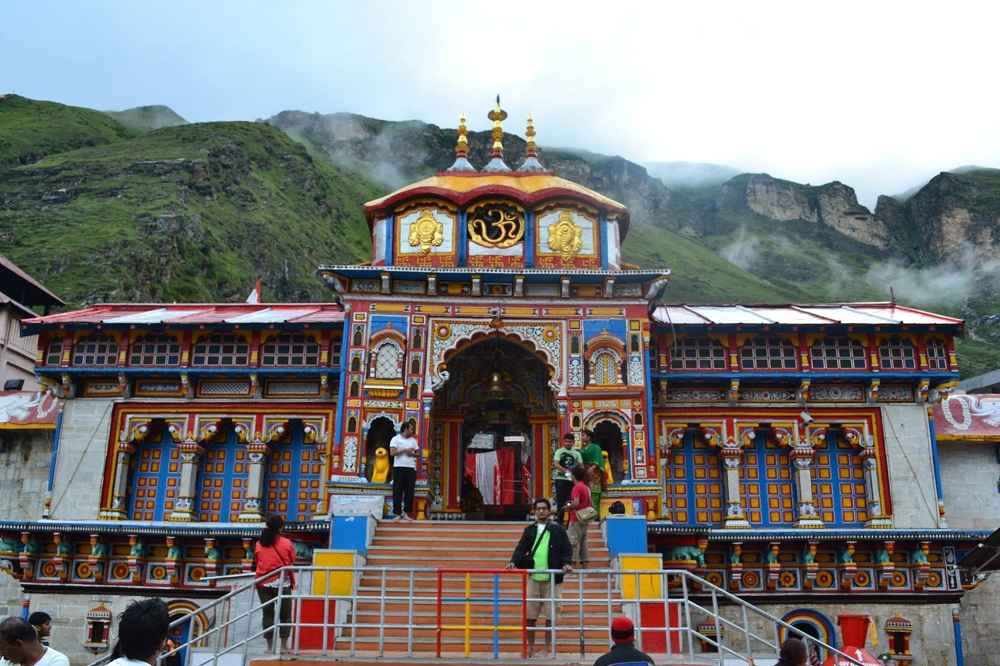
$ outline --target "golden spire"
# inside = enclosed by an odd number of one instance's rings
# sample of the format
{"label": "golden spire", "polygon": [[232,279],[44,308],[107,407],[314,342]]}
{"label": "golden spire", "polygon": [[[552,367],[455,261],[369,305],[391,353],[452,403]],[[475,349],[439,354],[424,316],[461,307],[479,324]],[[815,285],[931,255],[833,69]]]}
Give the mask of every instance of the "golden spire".
{"label": "golden spire", "polygon": [[457,133],[457,140],[455,152],[457,158],[466,158],[469,150],[467,135],[466,118],[464,114],[459,117],[459,123]]}
{"label": "golden spire", "polygon": [[488,119],[493,122],[491,156],[503,158],[503,145],[502,141],[503,135],[502,123],[507,117],[506,111],[502,110],[500,104],[500,97],[498,93],[496,100],[495,108],[488,114]]}
{"label": "golden spire", "polygon": [[525,134],[527,142],[525,153],[527,157],[537,157],[537,147],[535,141],[535,137],[536,133],[534,128],[533,119],[530,112],[527,119],[527,126]]}

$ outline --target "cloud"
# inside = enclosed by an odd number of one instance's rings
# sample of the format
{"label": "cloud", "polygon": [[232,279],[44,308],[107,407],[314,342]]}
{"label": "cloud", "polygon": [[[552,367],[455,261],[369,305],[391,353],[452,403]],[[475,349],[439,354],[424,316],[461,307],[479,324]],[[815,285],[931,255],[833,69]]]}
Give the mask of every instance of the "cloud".
{"label": "cloud", "polygon": [[883,290],[888,297],[890,287],[898,300],[915,305],[956,307],[963,305],[976,296],[984,286],[1000,278],[1000,260],[983,260],[971,245],[964,245],[958,259],[924,267],[909,267],[895,260],[880,263],[870,268],[865,277],[872,286]]}
{"label": "cloud", "polygon": [[749,270],[758,258],[760,253],[760,246],[761,242],[759,238],[747,234],[746,229],[741,227],[738,235],[736,239],[719,249],[718,254],[730,262],[745,270]]}

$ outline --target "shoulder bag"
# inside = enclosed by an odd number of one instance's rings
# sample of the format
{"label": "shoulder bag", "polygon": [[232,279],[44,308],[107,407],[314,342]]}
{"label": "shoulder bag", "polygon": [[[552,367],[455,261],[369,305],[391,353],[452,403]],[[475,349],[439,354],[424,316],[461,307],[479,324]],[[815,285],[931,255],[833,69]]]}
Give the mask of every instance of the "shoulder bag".
{"label": "shoulder bag", "polygon": [[516,563],[515,561],[515,567],[519,569],[531,570],[534,569],[534,555],[549,528],[547,523],[541,534],[536,534],[536,538],[533,547],[529,553],[520,557]]}

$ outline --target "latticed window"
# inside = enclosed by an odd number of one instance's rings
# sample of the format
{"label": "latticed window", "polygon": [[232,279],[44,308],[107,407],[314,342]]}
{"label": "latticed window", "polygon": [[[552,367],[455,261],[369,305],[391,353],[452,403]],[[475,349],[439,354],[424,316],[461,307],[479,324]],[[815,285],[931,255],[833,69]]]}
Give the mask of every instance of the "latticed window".
{"label": "latticed window", "polygon": [[240,366],[247,365],[249,354],[249,345],[242,337],[230,334],[215,334],[201,340],[195,345],[193,356],[193,364],[197,366]]}
{"label": "latticed window", "polygon": [[926,348],[928,365],[929,369],[948,370],[948,355],[946,345],[940,340],[934,339],[929,341]]}
{"label": "latticed window", "polygon": [[723,370],[726,366],[726,355],[724,347],[716,340],[709,338],[686,338],[676,343],[671,349],[670,368],[675,369],[716,369]]}
{"label": "latticed window", "polygon": [[73,365],[84,366],[114,366],[117,360],[118,346],[117,341],[109,336],[91,336],[79,340],[74,346]]}
{"label": "latticed window", "polygon": [[62,340],[56,340],[49,343],[45,363],[48,365],[59,365],[61,361],[63,349],[63,344]]}
{"label": "latticed window", "polygon": [[164,334],[148,335],[132,343],[130,365],[157,366],[167,366],[178,365],[180,360],[180,345],[175,337]]}
{"label": "latticed window", "polygon": [[339,335],[331,339],[330,350],[330,365],[335,367],[340,366],[342,346],[342,339]]}
{"label": "latticed window", "polygon": [[301,334],[289,334],[273,337],[263,346],[261,358],[263,366],[314,366],[318,364],[319,354],[319,346],[311,337]]}
{"label": "latticed window", "polygon": [[621,384],[621,376],[620,369],[621,361],[619,356],[613,351],[609,349],[604,349],[596,352],[590,357],[591,384],[603,386]]}
{"label": "latticed window", "polygon": [[908,340],[897,336],[892,336],[880,344],[879,349],[880,366],[884,369],[916,369],[916,357],[915,350],[912,343]]}
{"label": "latticed window", "polygon": [[372,376],[379,379],[398,379],[402,377],[402,352],[398,345],[388,341],[381,344],[377,349],[373,358],[372,371]]}
{"label": "latticed window", "polygon": [[822,339],[811,347],[811,359],[812,367],[816,369],[864,369],[866,365],[866,355],[864,346],[857,341],[847,337]]}
{"label": "latticed window", "polygon": [[797,368],[796,353],[794,346],[786,340],[780,338],[764,337],[757,337],[748,341],[740,350],[741,364],[742,369],[793,369]]}

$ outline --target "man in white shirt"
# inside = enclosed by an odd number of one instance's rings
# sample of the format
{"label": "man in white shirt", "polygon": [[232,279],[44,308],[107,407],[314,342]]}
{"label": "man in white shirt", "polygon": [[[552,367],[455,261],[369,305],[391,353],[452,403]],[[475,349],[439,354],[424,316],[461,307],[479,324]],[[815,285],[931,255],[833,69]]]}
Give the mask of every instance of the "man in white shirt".
{"label": "man in white shirt", "polygon": [[168,646],[167,641],[170,623],[169,611],[165,602],[157,597],[131,603],[120,616],[118,628],[118,643],[114,651],[119,656],[106,666],[157,666],[158,657],[162,654],[166,657],[181,646]]}
{"label": "man in white shirt", "polygon": [[415,487],[417,458],[419,457],[419,444],[414,436],[415,426],[412,420],[404,422],[399,433],[390,440],[390,454],[394,459],[392,475],[393,483],[393,513],[396,520],[413,520],[414,491]]}
{"label": "man in white shirt", "polygon": [[0,623],[0,666],[69,666],[69,660],[65,655],[49,647],[42,645],[34,627],[26,621],[17,617],[8,617]]}

